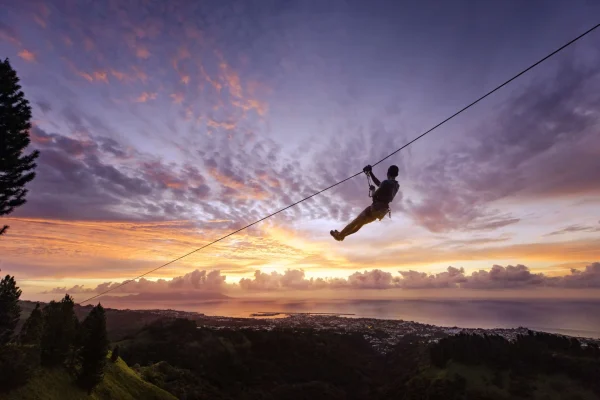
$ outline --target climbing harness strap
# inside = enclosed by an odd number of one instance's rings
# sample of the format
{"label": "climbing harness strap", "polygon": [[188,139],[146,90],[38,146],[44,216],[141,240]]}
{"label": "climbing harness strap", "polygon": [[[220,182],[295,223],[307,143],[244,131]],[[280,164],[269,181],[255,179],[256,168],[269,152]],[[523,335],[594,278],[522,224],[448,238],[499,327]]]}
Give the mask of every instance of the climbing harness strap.
{"label": "climbing harness strap", "polygon": [[[363,171],[366,175],[369,188],[369,198],[373,198],[374,193],[376,189],[377,188],[373,185],[369,174],[370,170],[366,166],[364,170],[363,168]],[[391,220],[391,210],[388,205],[388,208],[386,214],[388,214],[388,215]],[[384,218],[383,217],[378,219],[380,220]]]}

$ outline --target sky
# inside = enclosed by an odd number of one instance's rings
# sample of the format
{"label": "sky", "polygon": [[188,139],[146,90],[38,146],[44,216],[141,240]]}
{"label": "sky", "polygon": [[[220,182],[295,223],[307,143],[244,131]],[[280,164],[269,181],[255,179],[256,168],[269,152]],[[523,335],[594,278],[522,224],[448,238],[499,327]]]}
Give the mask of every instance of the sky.
{"label": "sky", "polygon": [[[36,179],[28,185],[27,203],[0,221],[11,228],[0,241],[0,269],[18,279],[24,299],[49,300],[68,292],[80,301],[155,268],[357,172],[380,159],[526,67],[599,22],[600,3],[591,0],[506,2],[445,1],[156,1],[0,0],[0,56],[10,58],[33,109],[31,148],[40,150]],[[599,296],[600,286],[600,29],[374,168],[381,179],[391,163],[399,165],[400,192],[392,204],[392,217],[373,223],[342,242],[333,241],[328,231],[341,228],[369,204],[367,178],[359,176],[246,230],[111,292],[112,297],[179,299],[181,295],[246,297],[295,295],[301,298],[424,295],[443,289],[474,297],[523,296]]]}

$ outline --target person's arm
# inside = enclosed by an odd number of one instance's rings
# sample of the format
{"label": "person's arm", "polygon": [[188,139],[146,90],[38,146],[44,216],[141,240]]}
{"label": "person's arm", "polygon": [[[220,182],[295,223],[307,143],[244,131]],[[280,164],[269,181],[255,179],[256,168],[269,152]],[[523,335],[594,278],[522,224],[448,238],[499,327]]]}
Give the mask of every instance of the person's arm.
{"label": "person's arm", "polygon": [[370,173],[371,178],[377,187],[378,187],[382,184],[381,183],[378,179],[373,173],[372,170],[368,173]]}

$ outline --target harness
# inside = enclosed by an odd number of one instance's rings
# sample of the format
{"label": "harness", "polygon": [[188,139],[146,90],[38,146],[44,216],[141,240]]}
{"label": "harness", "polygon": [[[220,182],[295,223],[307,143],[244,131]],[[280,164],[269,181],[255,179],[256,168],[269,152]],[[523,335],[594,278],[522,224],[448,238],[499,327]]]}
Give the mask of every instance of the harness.
{"label": "harness", "polygon": [[[376,190],[376,188],[372,183],[370,176],[367,170],[364,170],[365,175],[366,175],[369,188],[369,193],[368,191],[369,198],[373,198],[373,196]],[[391,219],[391,210],[388,205],[387,213],[390,219]],[[379,219],[380,221],[383,217]]]}

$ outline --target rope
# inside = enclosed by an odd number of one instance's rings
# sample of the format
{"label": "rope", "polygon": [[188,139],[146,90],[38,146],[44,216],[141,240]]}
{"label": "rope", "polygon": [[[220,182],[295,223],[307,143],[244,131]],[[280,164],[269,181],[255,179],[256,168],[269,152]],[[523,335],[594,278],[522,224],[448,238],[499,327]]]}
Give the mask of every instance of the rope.
{"label": "rope", "polygon": [[[426,131],[375,163],[371,166],[376,166],[415,142],[447,122],[465,111],[510,83],[532,69],[597,29],[600,25],[599,23],[573,39],[566,43],[506,81],[477,99]],[[349,177],[331,185],[279,210],[243,227],[179,257],[134,278],[126,281],[118,285],[80,302],[82,304],[115,290],[125,285],[130,282],[141,278],[188,256],[204,249],[261,222],[295,206],[337,186],[350,180],[364,172],[361,171]]]}

